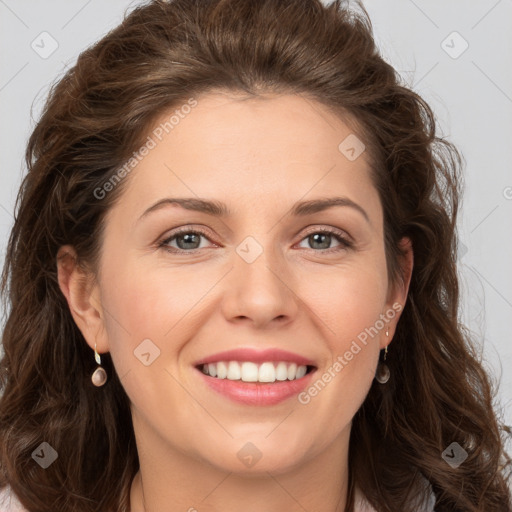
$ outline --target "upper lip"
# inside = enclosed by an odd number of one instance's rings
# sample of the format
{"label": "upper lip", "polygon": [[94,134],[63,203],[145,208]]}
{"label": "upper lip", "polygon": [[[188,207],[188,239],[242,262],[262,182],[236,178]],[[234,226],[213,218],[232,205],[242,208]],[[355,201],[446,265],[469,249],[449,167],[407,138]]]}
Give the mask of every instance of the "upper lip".
{"label": "upper lip", "polygon": [[238,348],[217,353],[209,356],[197,361],[193,366],[199,366],[205,364],[226,361],[252,362],[256,363],[273,362],[280,362],[282,361],[295,363],[298,365],[314,366],[314,362],[309,359],[297,354],[276,348],[270,348],[265,350],[249,348]]}

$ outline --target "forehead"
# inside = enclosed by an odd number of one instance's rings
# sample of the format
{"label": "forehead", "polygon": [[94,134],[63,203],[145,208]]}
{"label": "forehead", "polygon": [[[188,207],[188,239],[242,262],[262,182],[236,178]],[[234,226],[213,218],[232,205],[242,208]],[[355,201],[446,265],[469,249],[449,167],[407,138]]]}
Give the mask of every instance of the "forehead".
{"label": "forehead", "polygon": [[345,195],[357,196],[360,201],[374,193],[364,143],[348,124],[322,104],[298,95],[267,95],[263,97],[249,97],[230,93],[216,92],[197,97],[192,108],[182,108],[178,105],[160,115],[146,135],[146,140],[151,142],[151,148],[132,171],[126,197],[130,202],[140,204],[135,209],[142,208],[155,198],[166,194],[203,197],[222,197],[224,202],[239,201],[261,205],[262,200],[275,200],[292,203],[302,198],[331,195],[334,189]]}
{"label": "forehead", "polygon": [[167,142],[179,151],[179,146],[185,142],[189,148],[192,138],[199,148],[204,148],[203,154],[209,150],[216,149],[220,150],[227,149],[233,155],[255,151],[260,159],[266,156],[281,156],[289,160],[301,157],[325,157],[339,152],[339,143],[349,136],[354,137],[353,120],[347,117],[343,120],[325,106],[303,95],[289,94],[269,94],[254,97],[230,92],[215,92],[200,96],[195,102],[195,107],[186,109],[186,104],[176,106],[170,111],[163,113],[156,121],[150,133],[158,142]]}

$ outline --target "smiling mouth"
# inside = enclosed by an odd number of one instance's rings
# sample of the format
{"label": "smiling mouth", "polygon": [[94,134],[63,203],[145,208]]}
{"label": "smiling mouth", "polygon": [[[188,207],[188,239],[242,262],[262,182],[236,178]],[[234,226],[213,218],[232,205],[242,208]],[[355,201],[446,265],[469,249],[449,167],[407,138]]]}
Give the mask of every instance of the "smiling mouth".
{"label": "smiling mouth", "polygon": [[316,369],[314,366],[297,364],[283,361],[279,362],[264,362],[260,364],[248,361],[244,362],[240,361],[221,361],[214,363],[200,364],[196,368],[207,376],[217,379],[223,379],[251,383],[270,383],[299,380]]}

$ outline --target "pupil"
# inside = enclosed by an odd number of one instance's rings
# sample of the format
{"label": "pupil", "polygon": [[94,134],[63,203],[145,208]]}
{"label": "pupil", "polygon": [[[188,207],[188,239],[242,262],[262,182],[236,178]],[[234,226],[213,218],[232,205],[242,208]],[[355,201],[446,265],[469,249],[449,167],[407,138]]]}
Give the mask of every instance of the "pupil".
{"label": "pupil", "polygon": [[[187,233],[177,238],[177,243],[179,247],[183,249],[190,248],[198,248],[196,247],[190,247],[186,244],[194,244],[193,236],[194,237],[198,238],[198,235],[193,233]],[[183,243],[179,243],[182,238],[184,241]],[[197,239],[195,242],[197,243]]]}
{"label": "pupil", "polygon": [[[329,248],[330,235],[329,234],[321,233],[316,233],[318,234],[311,235],[309,239],[312,239],[313,244],[318,242],[323,246],[319,248]],[[322,242],[322,237],[324,240],[323,244]],[[327,244],[326,242],[327,239]]]}

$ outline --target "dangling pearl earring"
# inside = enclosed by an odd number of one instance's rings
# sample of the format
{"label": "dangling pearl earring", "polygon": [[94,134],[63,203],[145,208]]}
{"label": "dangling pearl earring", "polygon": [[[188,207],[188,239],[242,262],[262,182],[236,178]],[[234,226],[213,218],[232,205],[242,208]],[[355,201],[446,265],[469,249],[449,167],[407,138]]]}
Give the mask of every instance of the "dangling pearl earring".
{"label": "dangling pearl earring", "polygon": [[[92,375],[91,380],[94,385],[98,387],[102,386],[106,383],[107,379],[107,374],[105,370],[100,366],[98,366]],[[95,355],[95,361],[101,366],[101,359],[96,349],[96,342],[94,351]]]}
{"label": "dangling pearl earring", "polygon": [[[390,371],[388,365],[383,362],[379,362],[377,368],[376,374],[375,375],[375,379],[381,384],[387,383],[390,377]],[[386,345],[384,356],[384,362],[386,359],[388,349]],[[389,337],[389,332],[390,331],[386,330],[386,336]]]}

